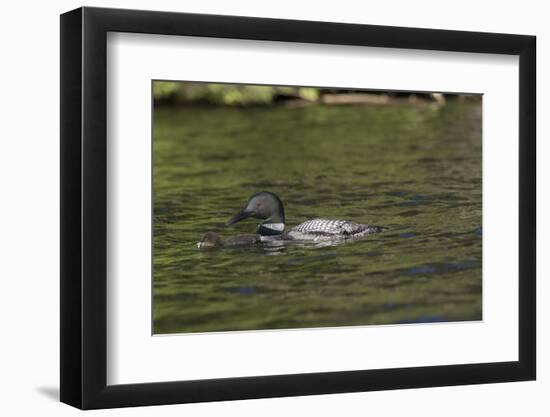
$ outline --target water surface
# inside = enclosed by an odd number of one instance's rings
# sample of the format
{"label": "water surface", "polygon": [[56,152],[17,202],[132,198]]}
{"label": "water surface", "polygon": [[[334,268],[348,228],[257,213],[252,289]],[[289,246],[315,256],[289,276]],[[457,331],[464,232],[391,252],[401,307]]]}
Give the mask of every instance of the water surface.
{"label": "water surface", "polygon": [[[154,115],[153,172],[154,215],[153,232],[153,320],[155,333],[173,333],[478,320],[482,319],[481,128],[481,106],[478,101],[450,102],[442,107],[401,105],[383,106],[313,106],[295,109],[278,106],[247,108],[205,107],[156,108]],[[292,246],[271,250],[245,248],[199,251],[195,245],[203,233],[211,230],[226,235],[254,232],[257,220],[249,219],[226,229],[223,224],[244,205],[249,195],[264,190],[275,192],[284,202],[288,227],[314,217],[338,218],[387,227],[385,232],[336,246],[315,248]]]}

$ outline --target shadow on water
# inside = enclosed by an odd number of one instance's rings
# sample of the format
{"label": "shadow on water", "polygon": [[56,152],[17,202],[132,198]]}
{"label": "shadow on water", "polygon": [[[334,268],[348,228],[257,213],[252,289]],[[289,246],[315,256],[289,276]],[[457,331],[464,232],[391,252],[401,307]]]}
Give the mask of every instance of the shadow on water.
{"label": "shadow on water", "polygon": [[[478,102],[451,103],[438,109],[403,106],[371,107],[367,106],[288,108],[206,108],[158,109],[154,116],[153,320],[155,333],[205,332],[210,331],[291,328],[481,320],[482,227],[481,222],[481,140]],[[288,227],[314,217],[344,219],[385,226],[385,232],[337,245],[289,245],[274,247],[198,251],[195,244],[206,231],[215,231],[225,236],[255,231],[255,220],[247,220],[226,229],[225,222],[243,206],[248,196],[260,190],[274,191],[284,200]]]}

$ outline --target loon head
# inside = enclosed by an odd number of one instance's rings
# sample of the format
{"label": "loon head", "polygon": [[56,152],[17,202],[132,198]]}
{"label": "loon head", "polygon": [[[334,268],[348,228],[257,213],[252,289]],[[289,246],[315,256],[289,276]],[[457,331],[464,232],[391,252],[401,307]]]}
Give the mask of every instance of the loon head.
{"label": "loon head", "polygon": [[208,232],[203,235],[203,236],[201,240],[197,243],[197,247],[200,249],[218,247],[222,245],[222,240],[219,234],[218,234],[214,232]]}
{"label": "loon head", "polygon": [[273,193],[264,191],[253,195],[249,199],[244,209],[231,218],[226,225],[228,226],[250,217],[256,218],[262,220],[256,232],[261,235],[276,235],[284,233],[285,220],[283,204],[279,197]]}

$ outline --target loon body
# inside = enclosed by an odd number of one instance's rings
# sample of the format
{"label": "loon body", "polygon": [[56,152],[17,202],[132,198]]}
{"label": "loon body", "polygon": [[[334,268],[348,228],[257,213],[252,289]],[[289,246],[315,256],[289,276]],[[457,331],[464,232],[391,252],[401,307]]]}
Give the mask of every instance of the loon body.
{"label": "loon body", "polygon": [[287,233],[290,237],[297,239],[317,238],[318,239],[322,237],[340,237],[344,238],[353,237],[358,237],[373,233],[376,233],[381,231],[380,227],[367,225],[344,220],[324,219],[318,218],[304,222],[290,229]]}
{"label": "loon body", "polygon": [[306,221],[286,231],[285,230],[285,219],[283,203],[278,196],[270,192],[260,192],[250,197],[244,209],[228,221],[227,225],[231,225],[235,223],[250,217],[261,219],[262,221],[257,228],[256,233],[261,236],[261,241],[280,240],[310,240],[314,241],[344,239],[363,236],[382,231],[380,227],[363,224],[342,220],[323,219],[319,218]]}

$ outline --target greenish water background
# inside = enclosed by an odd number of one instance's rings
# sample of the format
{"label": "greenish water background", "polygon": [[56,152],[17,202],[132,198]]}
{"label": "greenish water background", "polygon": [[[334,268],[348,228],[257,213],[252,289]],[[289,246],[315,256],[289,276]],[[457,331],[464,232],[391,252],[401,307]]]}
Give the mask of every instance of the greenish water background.
{"label": "greenish water background", "polygon": [[[291,109],[281,105],[248,108],[203,106],[156,107],[154,112],[153,167],[154,218],[153,227],[153,333],[175,333],[477,320],[482,320],[482,239],[481,100],[451,101],[442,106],[401,104],[382,106],[313,106]],[[225,236],[255,231],[256,220],[250,219],[227,229],[223,224],[244,205],[249,195],[264,190],[275,192],[284,201],[288,228],[312,217],[344,219],[388,227],[385,232],[332,247],[308,248],[289,246],[276,251],[250,248],[198,251],[196,243],[204,232],[214,230]]]}

